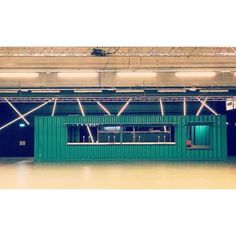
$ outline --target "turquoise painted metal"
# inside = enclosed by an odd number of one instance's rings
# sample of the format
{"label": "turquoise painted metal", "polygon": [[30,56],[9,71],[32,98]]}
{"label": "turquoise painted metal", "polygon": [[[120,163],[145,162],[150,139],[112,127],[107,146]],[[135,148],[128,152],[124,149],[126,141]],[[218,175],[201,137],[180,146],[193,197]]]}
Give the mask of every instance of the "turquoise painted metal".
{"label": "turquoise painted metal", "polygon": [[[136,116],[128,115],[119,117],[115,116],[56,116],[52,117],[46,116],[41,116],[35,117],[35,160],[39,162],[64,161],[93,161],[112,160],[116,161],[147,160],[180,160],[185,161],[194,160],[198,161],[223,160],[227,159],[226,116],[204,116],[144,116],[140,115]],[[103,144],[67,145],[67,124],[155,124],[175,124],[175,144],[121,144],[117,145],[113,144]],[[209,148],[188,149],[186,146],[187,134],[187,127],[190,125],[209,125],[211,132],[209,132],[210,146]]]}

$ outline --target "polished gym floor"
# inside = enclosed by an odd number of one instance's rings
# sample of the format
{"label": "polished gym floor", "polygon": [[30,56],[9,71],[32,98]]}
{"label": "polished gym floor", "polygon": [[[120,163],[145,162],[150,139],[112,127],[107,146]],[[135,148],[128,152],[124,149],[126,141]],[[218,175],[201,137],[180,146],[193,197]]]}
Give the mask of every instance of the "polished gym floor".
{"label": "polished gym floor", "polygon": [[232,189],[236,188],[236,162],[232,161],[226,163],[212,162],[144,162],[116,163],[112,162],[92,163],[73,163],[61,164],[63,163],[42,164],[34,163],[33,158],[25,159],[0,159],[0,188],[21,188],[26,189],[30,188],[75,189],[139,189],[226,189]]}

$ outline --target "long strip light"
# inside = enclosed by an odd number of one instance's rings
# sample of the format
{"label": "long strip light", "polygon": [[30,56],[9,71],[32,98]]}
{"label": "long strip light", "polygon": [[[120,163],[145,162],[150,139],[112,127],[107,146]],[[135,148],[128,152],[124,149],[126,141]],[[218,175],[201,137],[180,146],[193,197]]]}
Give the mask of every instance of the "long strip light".
{"label": "long strip light", "polygon": [[18,90],[14,89],[2,89],[1,88],[0,93],[18,93]]}
{"label": "long strip light", "polygon": [[11,72],[7,73],[1,72],[0,74],[0,78],[33,78],[38,77],[39,74],[37,73],[29,73],[15,72],[9,73]]}
{"label": "long strip light", "polygon": [[187,112],[187,106],[186,101],[186,97],[184,97],[183,100],[183,115],[186,116]]}
{"label": "long strip light", "polygon": [[92,143],[94,143],[94,139],[91,131],[89,125],[86,125],[89,135],[91,138]]}
{"label": "long strip light", "polygon": [[55,113],[57,101],[57,98],[55,98],[52,112],[51,116],[53,117]]}
{"label": "long strip light", "polygon": [[200,92],[211,93],[226,93],[230,91],[227,89],[201,89]]}
{"label": "long strip light", "polygon": [[14,123],[20,119],[22,119],[23,116],[24,117],[39,109],[47,104],[53,100],[51,98],[50,100],[40,105],[26,113],[22,115],[22,117],[19,117],[6,124],[1,127],[0,126],[0,130],[1,130]]}
{"label": "long strip light", "polygon": [[[83,117],[85,116],[85,113],[82,105],[78,97],[77,99],[79,106],[81,112]],[[86,125],[89,135],[91,138],[92,143],[94,143],[94,139],[91,131],[89,125]]]}
{"label": "long strip light", "polygon": [[105,106],[100,103],[101,102],[96,101],[97,103],[101,108],[103,110],[109,115],[111,115],[111,114]]}
{"label": "long strip light", "polygon": [[82,116],[85,116],[84,110],[82,105],[78,97],[77,99],[79,106]]}
{"label": "long strip light", "polygon": [[57,74],[58,77],[63,78],[96,78],[98,77],[98,73],[96,72],[65,72],[63,73],[61,72]]}
{"label": "long strip light", "polygon": [[118,116],[120,116],[125,110],[128,106],[131,100],[131,97],[120,110],[117,115]]}
{"label": "long strip light", "polygon": [[144,89],[116,89],[116,93],[143,93],[144,91]]}
{"label": "long strip light", "polygon": [[[159,98],[160,106],[161,111],[161,115],[164,116],[164,109],[163,105],[162,98]],[[165,125],[164,128],[165,133],[167,130]]]}
{"label": "long strip light", "polygon": [[102,89],[76,89],[72,92],[77,93],[102,93]]}
{"label": "long strip light", "polygon": [[29,125],[30,124],[26,118],[22,116],[22,115],[14,105],[9,101],[8,100],[7,98],[4,98],[5,100],[13,109],[19,116],[20,117],[24,120],[27,125]]}
{"label": "long strip light", "polygon": [[201,103],[201,105],[198,110],[196,114],[196,116],[199,116],[201,112],[204,107],[205,102],[206,104],[207,98],[208,97],[206,97],[203,102],[198,98],[197,98]]}
{"label": "long strip light", "polygon": [[43,90],[39,89],[33,89],[32,88],[31,93],[60,93],[60,90],[47,89]]}
{"label": "long strip light", "polygon": [[161,115],[164,116],[164,110],[163,105],[162,98],[159,98],[160,105]]}
{"label": "long strip light", "polygon": [[216,74],[216,72],[206,72],[208,71],[203,72],[199,72],[195,71],[197,72],[175,72],[175,77],[182,78],[203,78],[201,77],[206,78],[213,78]]}
{"label": "long strip light", "polygon": [[116,77],[123,78],[151,78],[156,77],[157,73],[156,75],[156,72],[117,72],[116,75]]}
{"label": "long strip light", "polygon": [[218,113],[211,108],[206,102],[202,102],[199,98],[198,101],[200,101],[203,105],[204,106],[209,110],[215,115],[218,115]]}

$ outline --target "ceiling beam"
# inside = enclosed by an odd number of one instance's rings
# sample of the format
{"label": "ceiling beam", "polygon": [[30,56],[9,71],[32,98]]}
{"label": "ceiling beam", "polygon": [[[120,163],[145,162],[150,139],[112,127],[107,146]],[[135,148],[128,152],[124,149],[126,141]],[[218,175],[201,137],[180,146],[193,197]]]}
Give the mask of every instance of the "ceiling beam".
{"label": "ceiling beam", "polygon": [[[148,57],[152,56],[159,57],[189,57],[202,56],[206,57],[211,56],[236,56],[236,47],[98,47],[109,54],[106,56],[113,57]],[[43,57],[47,56],[52,57],[86,57],[91,56],[92,52],[95,47],[0,47],[0,56],[6,57],[22,57],[26,56]]]}

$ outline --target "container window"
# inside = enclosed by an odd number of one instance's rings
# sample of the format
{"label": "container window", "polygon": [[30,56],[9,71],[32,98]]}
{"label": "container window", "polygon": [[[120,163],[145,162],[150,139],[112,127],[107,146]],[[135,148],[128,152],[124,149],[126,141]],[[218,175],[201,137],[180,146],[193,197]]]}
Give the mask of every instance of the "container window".
{"label": "container window", "polygon": [[187,127],[187,134],[186,147],[189,149],[209,149],[211,145],[211,126],[209,125],[190,125],[188,126]]}
{"label": "container window", "polygon": [[76,125],[68,125],[67,128],[67,139],[68,143],[89,143],[96,142],[97,140],[97,127],[95,126],[84,125],[80,125],[74,124]]}
{"label": "container window", "polygon": [[175,142],[175,132],[174,125],[133,125],[132,128],[124,126],[123,128],[122,137],[122,141],[125,143],[135,142],[138,143],[166,143]]}
{"label": "container window", "polygon": [[80,124],[74,124],[72,125],[67,125],[68,143],[78,143],[84,144],[88,143],[109,144],[137,144],[137,143],[141,144],[145,144],[151,143],[156,144],[171,143],[175,143],[175,125],[158,125],[154,124],[144,125],[122,125],[114,124],[110,125]]}

